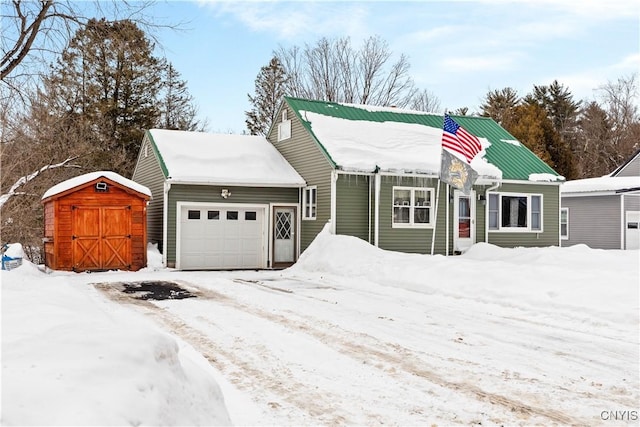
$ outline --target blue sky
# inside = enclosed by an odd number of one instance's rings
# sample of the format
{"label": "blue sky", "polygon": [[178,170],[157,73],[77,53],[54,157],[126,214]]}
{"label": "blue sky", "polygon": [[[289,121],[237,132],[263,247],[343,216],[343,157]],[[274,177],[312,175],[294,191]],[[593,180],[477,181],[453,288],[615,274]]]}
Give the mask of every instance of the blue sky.
{"label": "blue sky", "polygon": [[407,55],[411,66],[410,73],[419,89],[427,89],[439,99],[442,107],[451,110],[466,106],[475,113],[488,91],[511,87],[524,97],[536,85],[548,85],[555,79],[570,89],[576,99],[594,100],[598,95],[597,87],[640,71],[640,0],[478,0],[473,1],[319,1],[240,1],[226,2],[204,1],[173,1],[157,4],[150,12],[160,24],[182,22],[183,31],[161,31],[157,35],[165,56],[171,61],[187,82],[202,117],[208,119],[210,132],[242,133],[245,129],[245,112],[251,108],[247,95],[253,95],[255,78],[277,49],[316,43],[321,37],[334,38],[349,36],[356,50],[364,39],[376,34],[387,42],[395,60],[401,54]]}

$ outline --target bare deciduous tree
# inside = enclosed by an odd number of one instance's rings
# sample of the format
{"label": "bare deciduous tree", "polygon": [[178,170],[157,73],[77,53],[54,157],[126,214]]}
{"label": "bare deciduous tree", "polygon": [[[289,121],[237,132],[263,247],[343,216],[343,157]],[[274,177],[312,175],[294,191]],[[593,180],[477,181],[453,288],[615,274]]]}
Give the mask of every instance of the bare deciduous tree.
{"label": "bare deciduous tree", "polygon": [[2,57],[0,61],[0,80],[4,81],[11,76],[38,73],[44,70],[42,66],[51,62],[51,55],[58,55],[78,29],[94,17],[107,16],[114,20],[125,18],[135,22],[146,30],[163,26],[144,13],[156,2],[151,0],[137,1],[119,0],[86,2],[54,0],[24,1],[13,0],[4,2],[0,16],[3,25],[2,48]]}
{"label": "bare deciduous tree", "polygon": [[314,45],[305,45],[304,50],[296,46],[286,49],[281,47],[274,53],[282,65],[288,78],[286,94],[297,97],[338,102],[405,107],[410,105],[417,91],[409,72],[410,66],[407,57],[401,55],[399,59],[392,63],[392,54],[386,42],[378,37],[369,37],[358,51],[354,49],[349,38],[341,38],[333,40],[322,38]]}
{"label": "bare deciduous tree", "polygon": [[615,167],[619,165],[640,148],[640,142],[638,138],[638,130],[640,119],[638,111],[638,73],[623,77],[614,82],[610,81],[598,89],[601,103],[609,118],[611,125],[611,137],[609,143],[611,147],[607,150]]}
{"label": "bare deciduous tree", "polygon": [[422,91],[416,93],[410,104],[410,108],[414,110],[437,113],[443,112],[440,101],[432,92],[424,88]]}

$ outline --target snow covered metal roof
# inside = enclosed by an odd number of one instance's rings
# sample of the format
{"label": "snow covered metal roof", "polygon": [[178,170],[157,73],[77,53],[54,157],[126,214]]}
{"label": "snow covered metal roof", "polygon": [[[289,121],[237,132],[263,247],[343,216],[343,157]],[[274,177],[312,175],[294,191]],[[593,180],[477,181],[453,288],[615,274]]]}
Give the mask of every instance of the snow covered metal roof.
{"label": "snow covered metal roof", "polygon": [[161,162],[166,179],[176,182],[230,185],[298,187],[305,185],[305,181],[266,138],[260,136],[225,134],[156,129],[150,129],[148,135],[155,148]]}
{"label": "snow covered metal roof", "polygon": [[640,177],[620,177],[602,176],[604,177],[591,178],[569,181],[562,184],[561,189],[561,194],[565,195],[570,194],[604,192],[615,193],[619,193],[640,190]]}
{"label": "snow covered metal roof", "polygon": [[[337,168],[370,172],[374,170],[439,174],[440,164],[443,116],[439,114],[385,107],[315,101],[286,97],[286,101],[327,154]],[[460,125],[480,139],[483,150],[473,161],[471,165],[481,176],[514,180],[530,181],[532,177],[545,177],[544,181],[563,180],[556,172],[493,120],[489,118],[466,116],[452,116]]]}
{"label": "snow covered metal roof", "polygon": [[67,180],[55,185],[47,190],[42,197],[42,200],[64,192],[71,189],[75,188],[92,181],[97,180],[102,177],[106,178],[123,186],[131,189],[137,192],[151,197],[152,193],[147,187],[126,178],[112,171],[97,171],[78,176]]}

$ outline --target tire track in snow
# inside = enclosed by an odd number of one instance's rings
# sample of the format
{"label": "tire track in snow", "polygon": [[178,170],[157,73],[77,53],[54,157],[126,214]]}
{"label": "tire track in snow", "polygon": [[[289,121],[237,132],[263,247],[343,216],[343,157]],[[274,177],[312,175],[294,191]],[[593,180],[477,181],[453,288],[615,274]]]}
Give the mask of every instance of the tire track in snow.
{"label": "tire track in snow", "polygon": [[[234,352],[214,343],[209,336],[189,325],[177,316],[167,311],[147,300],[141,300],[122,292],[123,288],[116,282],[106,284],[96,284],[95,287],[105,294],[108,298],[120,304],[128,304],[133,306],[145,315],[150,315],[168,330],[194,347],[217,369],[221,372],[227,373],[232,382],[240,388],[253,390],[265,388],[274,395],[312,417],[314,421],[318,421],[327,425],[350,425],[347,414],[342,414],[339,409],[322,395],[311,390],[306,384],[295,381],[291,376],[281,371],[268,375],[262,370],[251,363],[242,359]],[[213,299],[224,305],[229,305],[232,301],[225,296],[220,294],[214,296],[208,295],[206,299]],[[271,409],[283,411],[289,409],[271,400],[269,396],[265,396]],[[196,294],[202,299],[202,289],[189,284],[188,288],[198,288]],[[236,375],[233,371],[241,371],[243,375]],[[304,395],[298,392],[304,389]],[[283,381],[284,376],[287,380]]]}
{"label": "tire track in snow", "polygon": [[[484,391],[479,387],[468,383],[451,381],[431,370],[423,368],[425,361],[416,356],[413,351],[398,344],[391,344],[383,342],[369,335],[345,330],[336,325],[310,317],[308,322],[295,321],[290,317],[270,312],[245,304],[213,290],[195,286],[202,297],[214,299],[219,301],[223,299],[237,309],[285,326],[311,335],[325,344],[352,358],[356,359],[364,363],[371,363],[372,356],[387,367],[383,370],[388,374],[394,375],[393,371],[398,367],[407,373],[418,376],[440,386],[474,396],[480,400],[503,406],[525,419],[533,415],[542,417],[563,425],[576,425],[575,417],[568,416],[559,411],[538,407],[498,394]],[[338,334],[333,334],[326,332],[337,328],[358,341],[347,339]],[[322,329],[313,325],[319,323],[323,324]],[[299,312],[290,314],[300,316]]]}
{"label": "tire track in snow", "polygon": [[[183,284],[201,299],[209,299],[226,306],[312,336],[327,346],[351,358],[375,367],[389,375],[398,377],[407,374],[419,377],[433,384],[471,396],[478,400],[502,406],[525,422],[535,415],[561,425],[586,425],[588,421],[580,422],[573,417],[556,410],[544,408],[496,393],[488,392],[469,382],[452,381],[424,366],[429,364],[413,351],[398,344],[387,343],[367,334],[345,330],[334,324],[297,313],[289,312],[297,317],[308,317],[307,321],[294,319],[249,305],[222,293],[178,280],[174,282]],[[212,342],[208,336],[188,325],[176,315],[169,313],[150,302],[138,300],[118,291],[114,284],[98,287],[111,298],[119,302],[131,303],[144,308],[171,331],[195,347],[221,372],[229,372],[229,367],[218,358],[222,356],[228,363],[236,366],[249,374],[243,376],[238,385],[243,388],[256,388],[244,383],[254,377],[261,380],[260,384],[290,403],[313,416],[315,420],[334,425],[339,424],[350,424],[346,414],[335,414],[337,409],[330,402],[323,402],[323,395],[316,393],[301,395],[292,393],[290,389],[310,391],[307,385],[291,379],[286,382],[292,386],[286,388],[278,377],[268,378],[262,370],[255,368],[248,362],[238,360],[237,356]],[[340,330],[341,334],[329,333],[333,330]],[[334,415],[331,419],[325,419],[328,414]],[[271,291],[282,292],[279,288]],[[322,327],[313,326],[319,323]]]}

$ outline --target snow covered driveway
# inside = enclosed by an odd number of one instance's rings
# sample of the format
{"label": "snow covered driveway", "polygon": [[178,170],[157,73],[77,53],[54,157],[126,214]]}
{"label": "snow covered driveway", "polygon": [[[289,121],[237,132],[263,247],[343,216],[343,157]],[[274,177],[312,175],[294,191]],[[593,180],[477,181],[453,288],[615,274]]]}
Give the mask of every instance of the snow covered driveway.
{"label": "snow covered driveway", "polygon": [[[477,244],[461,257],[412,255],[383,251],[352,237],[331,235],[322,232],[293,268],[281,271],[187,272],[161,268],[158,251],[150,251],[150,267],[137,272],[72,273],[44,272],[28,262],[12,271],[2,271],[2,386],[0,425],[419,425],[423,426],[482,425],[539,425],[620,426],[639,424],[640,259],[638,251],[601,251],[585,247],[513,249]],[[143,287],[126,294],[126,287],[146,282],[178,284],[165,294],[185,299],[141,300]]]}
{"label": "snow covered driveway", "polygon": [[143,302],[121,292],[118,285],[99,285],[113,300],[130,304],[203,354],[215,368],[255,405],[257,412],[244,413],[227,399],[230,416],[236,424],[409,425],[531,425],[599,425],[616,415],[618,425],[626,420],[617,414],[627,410],[627,421],[632,422],[632,411],[638,412],[638,334],[626,322],[614,323],[591,312],[534,304],[531,299],[516,300],[501,293],[463,293],[447,288],[446,282],[432,283],[437,274],[414,281],[414,285],[424,284],[419,290],[411,289],[405,276],[399,276],[399,283],[380,284],[360,276],[352,277],[296,271],[279,272],[172,273],[176,283],[195,294],[197,298]]}

